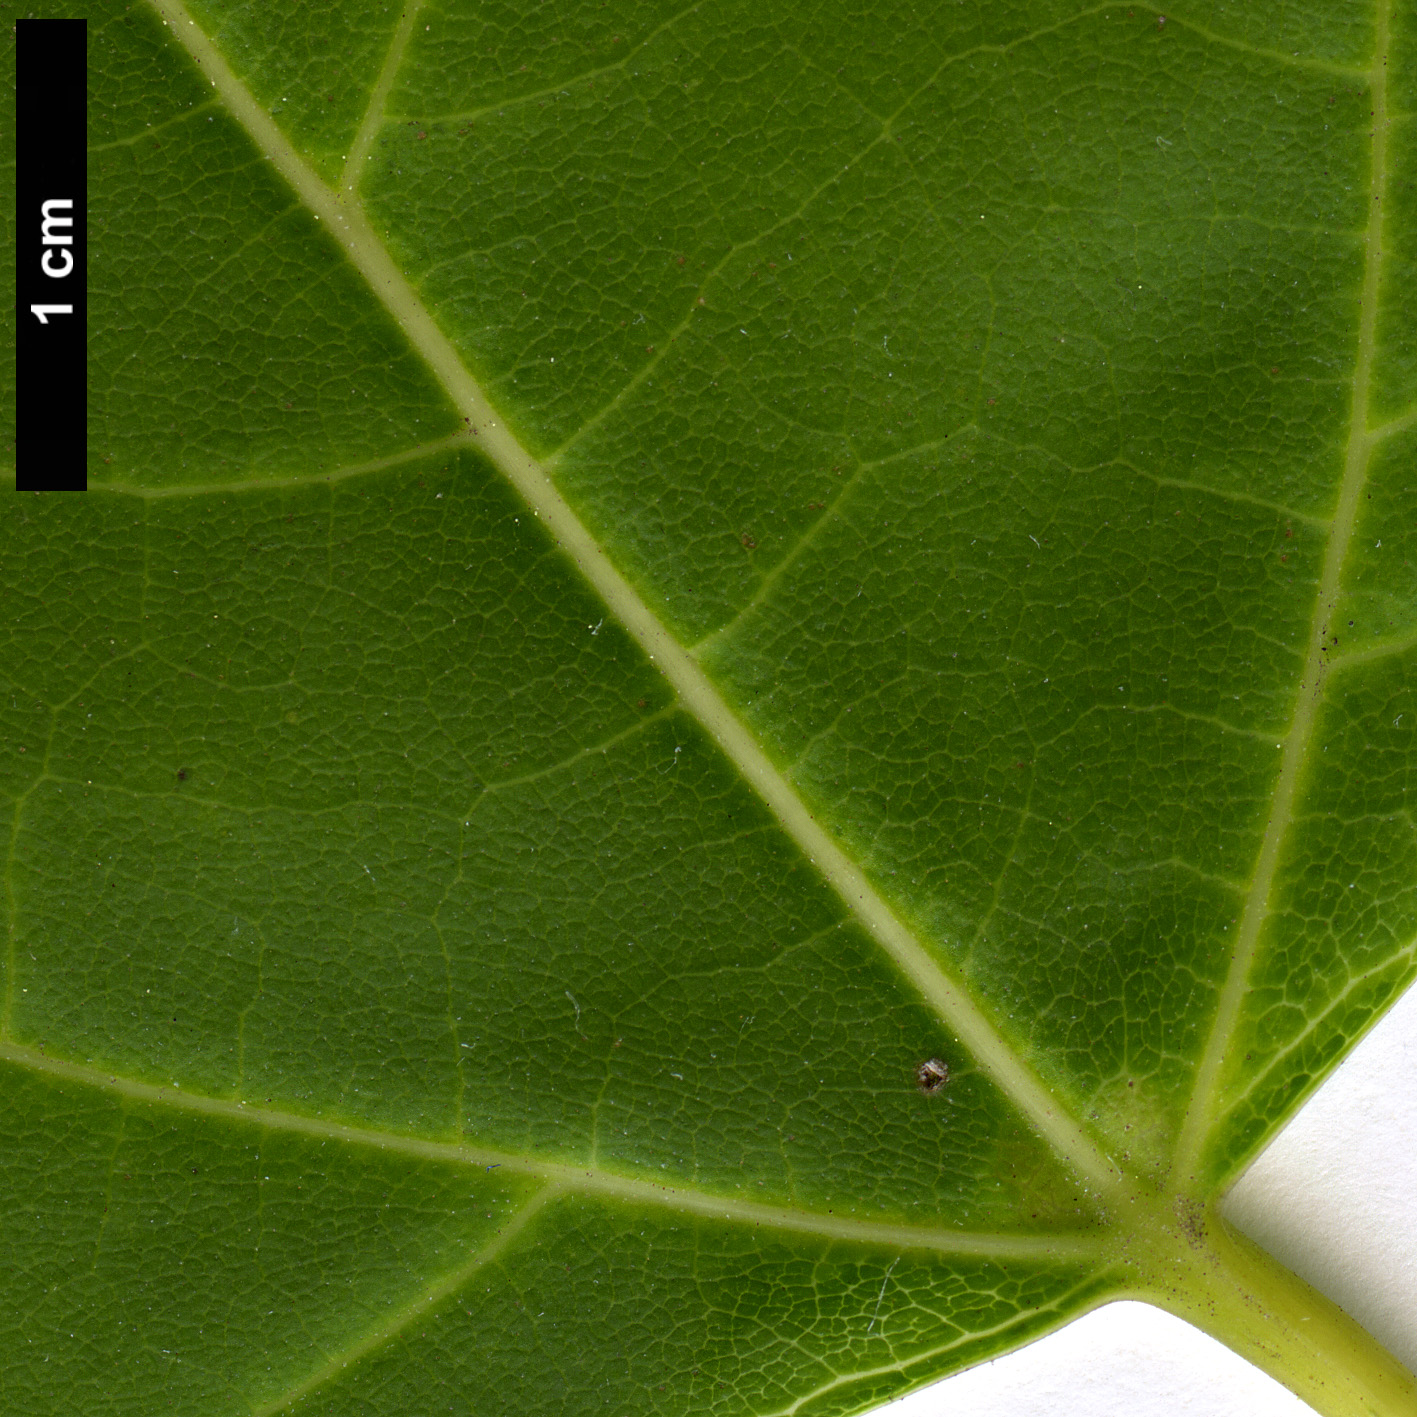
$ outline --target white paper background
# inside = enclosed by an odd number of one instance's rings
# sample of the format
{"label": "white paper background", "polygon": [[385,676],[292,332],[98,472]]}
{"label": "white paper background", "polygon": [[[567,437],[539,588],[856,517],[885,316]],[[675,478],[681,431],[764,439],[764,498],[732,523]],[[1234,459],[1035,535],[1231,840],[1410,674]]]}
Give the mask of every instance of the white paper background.
{"label": "white paper background", "polygon": [[[1236,1185],[1222,1209],[1230,1220],[1345,1309],[1411,1368],[1417,1369],[1417,994],[1414,987],[1398,1002]],[[1210,1337],[1161,1311],[1139,1303],[1113,1303],[1016,1352],[876,1409],[884,1417],[1235,1417],[1313,1417],[1313,1409]]]}

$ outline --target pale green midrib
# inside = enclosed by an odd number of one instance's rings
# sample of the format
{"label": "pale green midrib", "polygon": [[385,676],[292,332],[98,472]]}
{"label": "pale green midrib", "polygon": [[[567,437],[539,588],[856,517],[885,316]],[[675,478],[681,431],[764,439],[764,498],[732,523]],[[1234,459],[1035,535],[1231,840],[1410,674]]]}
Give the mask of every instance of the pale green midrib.
{"label": "pale green midrib", "polygon": [[1382,243],[1387,165],[1386,65],[1390,0],[1378,0],[1374,57],[1370,74],[1373,125],[1367,224],[1359,326],[1344,469],[1323,562],[1309,636],[1309,643],[1262,841],[1237,931],[1232,956],[1177,1143],[1172,1180],[1179,1187],[1196,1181],[1195,1171],[1215,1113],[1220,1076],[1239,1017],[1259,939],[1269,915],[1270,898],[1329,671],[1324,642],[1342,590],[1342,572],[1352,539],[1374,439],[1369,424],[1369,393],[1376,348],[1377,311],[1383,254]]}
{"label": "pale green midrib", "polygon": [[460,1265],[426,1288],[419,1296],[348,1347],[330,1357],[325,1364],[278,1397],[252,1408],[251,1417],[272,1417],[394,1339],[420,1317],[457,1291],[479,1270],[502,1254],[538,1212],[563,1192],[555,1183],[538,1190],[485,1246]]}
{"label": "pale green midrib", "polygon": [[512,1152],[454,1142],[441,1142],[368,1126],[326,1120],[131,1079],[88,1065],[50,1056],[38,1048],[0,1040],[0,1060],[36,1073],[92,1088],[134,1101],[196,1116],[212,1117],[324,1141],[334,1141],[423,1160],[487,1171],[497,1169],[538,1179],[563,1190],[602,1195],[632,1204],[648,1205],[760,1228],[807,1234],[832,1240],[952,1254],[1026,1258],[1039,1257],[1093,1258],[1100,1253],[1106,1240],[1100,1232],[1018,1235],[990,1232],[966,1232],[857,1220],[836,1215],[742,1200],[693,1188],[650,1182],[592,1166],[542,1160]]}
{"label": "pale green midrib", "polygon": [[407,0],[393,35],[365,112],[350,146],[340,178],[341,189],[352,198],[357,194],[363,169],[382,122],[387,101],[415,23],[422,8],[422,0]]}
{"label": "pale green midrib", "polygon": [[257,146],[336,239],[469,422],[482,450],[519,492],[612,612],[635,638],[694,715],[874,939],[940,1015],[981,1066],[1063,1158],[1098,1192],[1121,1194],[1121,1172],[1014,1052],[956,980],[944,971],[898,919],[862,873],[824,831],[690,655],[674,640],[590,535],[543,469],[504,425],[448,340],[389,256],[362,210],[330,190],[294,149],[177,0],[149,0]]}

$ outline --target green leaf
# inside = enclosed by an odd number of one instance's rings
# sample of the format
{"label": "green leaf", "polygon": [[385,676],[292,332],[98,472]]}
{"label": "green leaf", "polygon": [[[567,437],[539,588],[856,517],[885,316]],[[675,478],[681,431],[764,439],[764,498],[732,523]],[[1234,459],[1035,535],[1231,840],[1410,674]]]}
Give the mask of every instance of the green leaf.
{"label": "green leaf", "polygon": [[1216,1199],[1416,972],[1417,913],[1417,10],[1406,0],[1136,8],[1029,3],[862,10],[434,3],[284,7],[255,0],[155,0],[91,18],[91,493],[15,498],[6,517],[0,804],[6,814],[4,1388],[21,1412],[850,1414],[1011,1347],[1117,1296],[1157,1302],[1217,1335],[1330,1415],[1417,1412],[1413,1379],[1351,1320],[1223,1224]]}

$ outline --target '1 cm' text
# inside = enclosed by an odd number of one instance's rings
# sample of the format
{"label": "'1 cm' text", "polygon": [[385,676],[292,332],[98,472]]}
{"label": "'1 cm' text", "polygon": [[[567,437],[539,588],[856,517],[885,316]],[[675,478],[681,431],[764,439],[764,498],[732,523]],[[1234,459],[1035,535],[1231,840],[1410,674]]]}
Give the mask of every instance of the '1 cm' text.
{"label": "'1 cm' text", "polygon": [[[74,271],[74,261],[71,249],[73,242],[73,216],[59,215],[59,211],[73,211],[72,199],[52,199],[44,202],[41,207],[42,243],[45,248],[41,258],[41,267],[45,275],[54,279],[64,279]],[[41,324],[49,325],[49,315],[73,314],[73,304],[37,304],[31,304],[30,308]],[[59,228],[69,228],[69,232],[61,232]]]}

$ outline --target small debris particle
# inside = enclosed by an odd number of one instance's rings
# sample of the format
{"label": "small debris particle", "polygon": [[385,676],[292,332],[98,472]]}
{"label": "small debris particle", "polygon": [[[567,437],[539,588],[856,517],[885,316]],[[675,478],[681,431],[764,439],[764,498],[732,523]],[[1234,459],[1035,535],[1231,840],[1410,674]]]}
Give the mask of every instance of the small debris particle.
{"label": "small debris particle", "polygon": [[915,1080],[918,1090],[927,1097],[939,1092],[949,1082],[949,1069],[945,1062],[937,1058],[929,1058],[918,1065],[915,1071]]}

